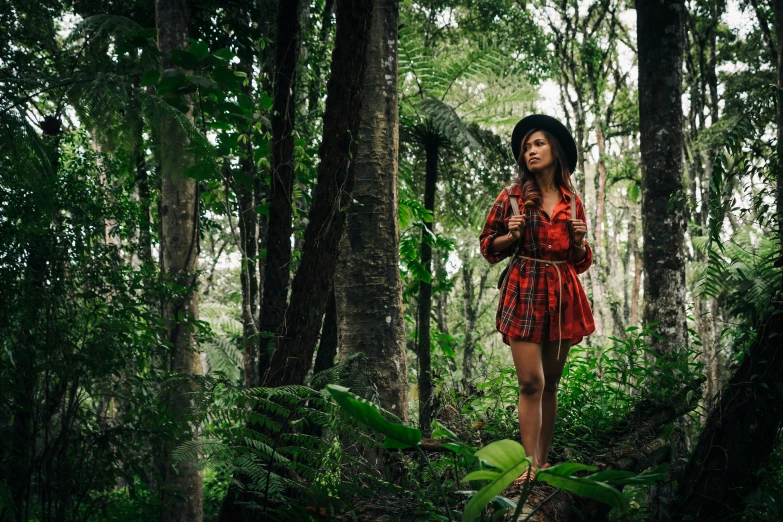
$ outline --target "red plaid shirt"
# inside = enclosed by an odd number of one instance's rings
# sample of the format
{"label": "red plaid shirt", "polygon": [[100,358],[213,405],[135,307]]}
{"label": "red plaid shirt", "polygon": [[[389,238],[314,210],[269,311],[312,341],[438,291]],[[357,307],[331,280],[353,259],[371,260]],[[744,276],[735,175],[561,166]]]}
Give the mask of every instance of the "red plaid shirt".
{"label": "red plaid shirt", "polygon": [[[520,211],[526,213],[526,225],[523,230],[518,255],[543,260],[564,260],[568,262],[558,265],[519,258],[514,259],[508,275],[507,282],[501,289],[496,319],[497,328],[503,336],[504,343],[509,344],[511,339],[537,343],[558,339],[569,340],[575,345],[595,330],[594,320],[587,298],[577,275],[587,270],[592,263],[593,255],[590,247],[586,242],[587,254],[580,262],[572,262],[571,236],[568,227],[571,211],[571,193],[561,187],[561,199],[555,206],[551,220],[541,208],[523,210],[523,199],[520,187],[515,182],[511,187],[502,189],[488,216],[480,237],[480,249],[483,256],[493,264],[511,256],[517,246],[516,242],[500,252],[491,252],[491,243],[496,237],[508,234],[508,221],[513,214],[509,195],[517,195]],[[586,221],[583,204],[580,197],[576,196],[576,218]],[[562,279],[558,282],[558,269]]]}

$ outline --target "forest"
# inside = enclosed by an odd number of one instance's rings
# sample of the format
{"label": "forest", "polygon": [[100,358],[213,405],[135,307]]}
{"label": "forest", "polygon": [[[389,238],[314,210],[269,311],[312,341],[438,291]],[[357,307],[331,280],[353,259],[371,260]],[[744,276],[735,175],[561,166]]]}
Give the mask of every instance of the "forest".
{"label": "forest", "polygon": [[[0,468],[0,521],[217,521],[783,521],[783,276],[783,0],[0,0]],[[502,263],[488,263],[479,248],[479,235],[498,195],[517,175],[510,137],[517,121],[530,114],[554,115],[571,131],[578,152],[573,184],[584,205],[593,265],[579,277],[594,317],[595,332],[570,349],[556,393],[558,413],[548,464],[520,487],[514,479],[537,466],[520,442],[520,378],[496,325]]]}

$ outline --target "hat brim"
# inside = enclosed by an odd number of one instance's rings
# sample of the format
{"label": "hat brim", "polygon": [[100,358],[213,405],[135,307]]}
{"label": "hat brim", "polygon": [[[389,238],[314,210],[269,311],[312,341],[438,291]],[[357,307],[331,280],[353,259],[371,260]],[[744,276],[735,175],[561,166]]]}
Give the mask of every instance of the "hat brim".
{"label": "hat brim", "polygon": [[534,114],[525,117],[517,123],[512,134],[511,145],[515,162],[519,157],[521,143],[525,136],[532,130],[543,130],[548,132],[554,136],[560,143],[567,158],[569,171],[574,174],[577,163],[577,149],[575,141],[571,133],[559,120],[547,115],[538,114]]}

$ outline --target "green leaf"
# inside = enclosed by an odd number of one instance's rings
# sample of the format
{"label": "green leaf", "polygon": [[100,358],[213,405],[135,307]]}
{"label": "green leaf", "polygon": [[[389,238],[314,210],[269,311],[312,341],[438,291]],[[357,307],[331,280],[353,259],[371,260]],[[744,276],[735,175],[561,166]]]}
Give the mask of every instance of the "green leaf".
{"label": "green leaf", "polygon": [[567,462],[567,463],[556,465],[545,469],[546,473],[561,476],[570,476],[579,471],[595,471],[599,468],[595,466],[587,465],[579,463],[575,463]]}
{"label": "green leaf", "polygon": [[512,440],[506,439],[494,442],[482,448],[475,453],[475,456],[493,466],[502,470],[507,470],[523,461],[526,457],[524,447],[519,443]]}
{"label": "green leaf", "polygon": [[216,83],[209,79],[202,76],[194,75],[188,75],[187,78],[190,82],[196,85],[201,88],[217,88],[218,86]]}
{"label": "green leaf", "polygon": [[156,69],[148,71],[141,77],[140,83],[141,87],[146,87],[155,84],[160,78],[160,71]]}
{"label": "green leaf", "polygon": [[394,449],[399,449],[416,446],[422,440],[422,434],[420,430],[397,423],[390,422],[383,418],[378,409],[373,405],[349,392],[348,388],[331,384],[325,387],[335,400],[348,414],[369,427],[386,436],[383,444],[385,448]]}
{"label": "green leaf", "polygon": [[463,522],[469,522],[475,520],[489,503],[512,482],[522,474],[530,465],[531,459],[525,455],[524,449],[518,442],[510,440],[500,440],[492,443],[476,452],[475,456],[500,469],[500,471],[480,470],[472,472],[465,477],[462,481],[481,480],[490,480],[489,484],[485,485],[468,503],[463,514]]}
{"label": "green leaf", "polygon": [[261,110],[269,110],[272,106],[274,101],[272,97],[268,96],[270,95],[264,91],[260,96],[260,106]]}
{"label": "green leaf", "polygon": [[655,482],[665,479],[668,468],[668,464],[662,464],[649,471],[639,474],[627,471],[609,470],[602,471],[585,477],[589,479],[617,486],[623,485],[644,486],[650,486],[655,484]]}
{"label": "green leaf", "polygon": [[609,485],[602,482],[595,481],[585,477],[561,476],[550,472],[550,468],[537,471],[536,479],[554,486],[607,504],[618,509],[622,513],[628,512],[629,506],[629,501],[621,492]]}
{"label": "green leaf", "polygon": [[628,188],[628,195],[631,202],[635,203],[639,201],[641,195],[641,191],[640,187],[638,183],[634,182]]}
{"label": "green leaf", "polygon": [[226,48],[221,48],[214,52],[213,56],[225,61],[230,62],[233,60],[236,55],[233,52]]}
{"label": "green leaf", "polygon": [[172,49],[169,53],[173,64],[186,70],[193,70],[199,67],[199,59],[195,54],[189,51],[178,49]]}
{"label": "green leaf", "polygon": [[192,87],[187,80],[186,76],[183,73],[171,72],[170,71],[164,74],[157,87],[157,93],[162,96],[173,94]]}
{"label": "green leaf", "polygon": [[470,473],[463,478],[463,482],[473,481],[480,480],[494,480],[502,476],[502,473],[496,471],[486,470],[477,470]]}
{"label": "green leaf", "polygon": [[213,165],[207,162],[199,162],[185,170],[183,174],[184,177],[194,179],[198,181],[203,181],[208,179],[217,178],[218,174]]}
{"label": "green leaf", "polygon": [[199,61],[203,61],[208,57],[209,53],[208,47],[206,43],[202,41],[197,41],[189,38],[191,45],[189,51],[196,56]]}

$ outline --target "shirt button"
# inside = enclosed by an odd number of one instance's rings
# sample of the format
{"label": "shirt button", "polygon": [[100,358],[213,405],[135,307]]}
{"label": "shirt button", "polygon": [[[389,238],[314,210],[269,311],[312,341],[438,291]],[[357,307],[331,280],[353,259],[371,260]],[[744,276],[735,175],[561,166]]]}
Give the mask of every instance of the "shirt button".
{"label": "shirt button", "polygon": [[551,248],[551,245],[547,245],[547,248]]}

